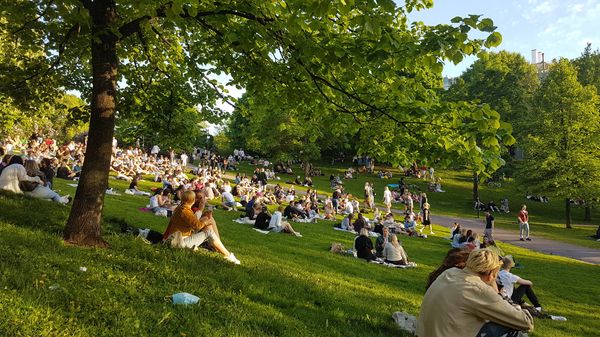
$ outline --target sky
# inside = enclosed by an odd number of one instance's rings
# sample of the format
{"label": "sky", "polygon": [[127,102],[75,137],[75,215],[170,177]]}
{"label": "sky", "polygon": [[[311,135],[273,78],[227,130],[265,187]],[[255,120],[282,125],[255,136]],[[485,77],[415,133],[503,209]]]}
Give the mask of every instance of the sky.
{"label": "sky", "polygon": [[[594,49],[600,48],[600,0],[434,0],[434,8],[411,14],[409,18],[413,21],[422,21],[429,25],[448,23],[455,16],[467,16],[471,14],[481,14],[492,19],[497,29],[503,36],[503,41],[501,45],[493,50],[505,50],[522,54],[527,60],[531,61],[531,50],[536,49],[544,53],[546,62],[562,57],[574,58],[579,56],[589,41]],[[458,76],[474,62],[475,58],[471,57],[455,66],[450,62],[445,67],[443,72],[445,76],[454,77]],[[400,4],[404,2],[401,0],[394,0]]]}

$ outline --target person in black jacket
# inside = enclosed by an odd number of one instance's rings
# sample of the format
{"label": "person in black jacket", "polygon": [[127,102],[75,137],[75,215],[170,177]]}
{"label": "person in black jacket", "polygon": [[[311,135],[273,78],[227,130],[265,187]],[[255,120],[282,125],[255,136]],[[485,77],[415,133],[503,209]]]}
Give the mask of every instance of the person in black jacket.
{"label": "person in black jacket", "polygon": [[362,258],[368,261],[376,260],[376,258],[372,251],[373,249],[373,244],[371,240],[368,236],[368,231],[366,228],[362,228],[359,236],[355,240],[355,249],[357,252],[357,257]]}
{"label": "person in black jacket", "polygon": [[256,217],[254,227],[262,230],[266,230],[269,228],[269,224],[271,219],[271,215],[268,213],[267,208],[266,206],[263,206],[261,211]]}

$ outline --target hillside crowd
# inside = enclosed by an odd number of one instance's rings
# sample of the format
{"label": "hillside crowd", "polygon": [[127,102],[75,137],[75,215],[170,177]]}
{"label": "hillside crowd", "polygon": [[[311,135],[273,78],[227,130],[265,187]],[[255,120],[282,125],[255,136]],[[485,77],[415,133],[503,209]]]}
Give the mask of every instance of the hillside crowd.
{"label": "hillside crowd", "polygon": [[[198,248],[207,246],[223,255],[230,263],[241,264],[238,258],[224,246],[209,202],[227,211],[242,211],[239,222],[250,224],[259,231],[287,233],[301,237],[290,222],[313,222],[343,218],[335,228],[355,233],[354,250],[358,258],[394,265],[407,265],[411,262],[398,237],[402,235],[426,238],[425,228],[432,234],[430,206],[426,192],[412,192],[401,177],[398,184],[388,184],[383,191],[383,211],[375,206],[375,195],[372,182],[365,182],[363,201],[344,191],[344,181],[364,172],[384,179],[392,177],[391,173],[382,171],[375,173],[373,161],[366,158],[355,159],[360,167],[347,169],[343,177],[330,175],[331,195],[319,195],[310,177],[323,174],[314,167],[304,168],[308,174],[302,179],[298,175],[284,187],[278,175],[294,175],[291,163],[274,163],[246,155],[244,150],[238,149],[225,158],[205,149],[195,149],[189,157],[187,153],[163,152],[155,145],[148,151],[132,146],[121,148],[115,139],[110,167],[114,178],[129,181],[129,187],[124,193],[149,197],[148,211],[170,217],[167,228],[157,241],[164,241],[174,247]],[[487,209],[486,216],[487,225],[483,238],[455,223],[450,239],[452,247],[441,266],[430,275],[417,326],[418,336],[523,336],[522,332],[533,329],[532,313],[541,313],[541,306],[532,288],[533,283],[510,273],[515,261],[502,252],[493,242],[493,217]],[[68,179],[76,183],[84,165],[85,139],[59,144],[54,140],[33,135],[27,141],[5,138],[0,144],[0,189],[65,204],[71,201],[70,196],[59,195],[53,189],[53,178]],[[406,175],[430,180],[430,191],[441,192],[441,185],[432,168],[419,167],[415,164],[406,170]],[[247,161],[255,166],[253,174],[248,176],[237,171],[240,161]],[[138,185],[144,178],[162,183],[160,188],[145,190]],[[525,296],[533,303],[533,309],[528,311],[523,302]],[[403,205],[401,213],[392,209],[393,203]],[[275,205],[275,210],[271,215],[267,205]],[[235,178],[225,179],[228,169]],[[366,218],[372,211],[373,219]],[[375,244],[370,240],[376,236]]]}

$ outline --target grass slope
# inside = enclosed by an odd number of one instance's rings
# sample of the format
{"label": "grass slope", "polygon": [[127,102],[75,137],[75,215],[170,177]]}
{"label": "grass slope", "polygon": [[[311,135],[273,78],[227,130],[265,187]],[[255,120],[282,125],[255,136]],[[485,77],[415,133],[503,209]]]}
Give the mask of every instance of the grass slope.
{"label": "grass slope", "polygon": [[[105,221],[105,237],[113,247],[109,249],[84,249],[65,245],[60,238],[69,208],[48,202],[0,193],[0,307],[0,335],[7,336],[359,336],[401,336],[391,319],[391,313],[398,310],[418,313],[427,274],[436,267],[449,247],[445,239],[433,237],[427,240],[403,238],[403,243],[409,255],[420,267],[409,270],[396,270],[329,253],[328,248],[332,242],[340,242],[350,247],[353,235],[332,230],[331,223],[293,224],[305,237],[297,238],[282,234],[259,234],[248,227],[230,221],[238,215],[233,212],[215,211],[225,245],[239,257],[243,265],[233,266],[214,253],[171,249],[162,245],[150,246],[135,238],[117,233],[114,226]],[[550,312],[568,317],[569,322],[536,321],[536,331],[531,336],[593,336],[600,328],[600,324],[595,316],[600,310],[600,285],[596,282],[600,274],[598,267],[565,258],[545,255],[506,245],[505,252],[512,253],[525,268],[517,271],[520,276],[533,280],[541,301]],[[127,195],[116,196],[106,195],[105,219],[118,216],[133,224],[162,231],[168,220],[136,210],[147,203],[147,198]],[[175,306],[165,297],[182,290],[201,297],[200,304],[192,306]],[[71,190],[64,181],[56,180],[57,189]],[[122,190],[124,183],[111,180],[111,185]],[[435,228],[439,236],[447,235],[447,229]],[[86,272],[79,271],[81,266],[88,267]]]}

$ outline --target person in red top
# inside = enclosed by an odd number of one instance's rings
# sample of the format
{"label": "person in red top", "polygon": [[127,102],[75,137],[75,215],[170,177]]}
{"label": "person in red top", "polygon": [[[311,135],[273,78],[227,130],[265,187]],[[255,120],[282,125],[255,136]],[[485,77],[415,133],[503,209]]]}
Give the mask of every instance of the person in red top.
{"label": "person in red top", "polygon": [[[529,234],[528,212],[526,209],[526,205],[522,205],[521,210],[518,215],[518,220],[520,228],[520,240],[523,241],[528,240],[526,241],[531,241]],[[525,238],[524,240],[523,232],[525,232]]]}

